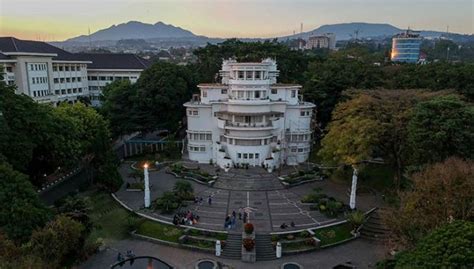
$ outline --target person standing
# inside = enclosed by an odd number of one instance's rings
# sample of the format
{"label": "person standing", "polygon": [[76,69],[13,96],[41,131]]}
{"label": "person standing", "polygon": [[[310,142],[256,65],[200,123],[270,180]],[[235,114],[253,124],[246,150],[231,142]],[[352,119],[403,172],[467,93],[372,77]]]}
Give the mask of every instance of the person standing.
{"label": "person standing", "polygon": [[212,204],[212,198],[210,194],[208,197],[208,203],[210,207]]}

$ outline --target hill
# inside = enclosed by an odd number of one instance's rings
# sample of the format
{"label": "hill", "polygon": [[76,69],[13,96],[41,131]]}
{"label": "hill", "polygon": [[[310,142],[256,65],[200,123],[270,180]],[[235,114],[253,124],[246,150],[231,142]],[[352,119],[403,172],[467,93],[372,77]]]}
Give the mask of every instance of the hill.
{"label": "hill", "polygon": [[124,39],[141,39],[164,38],[182,38],[197,37],[192,32],[172,25],[161,22],[157,22],[156,24],[149,24],[136,21],[132,21],[116,25],[112,25],[111,27],[97,31],[89,36],[84,35],[66,40],[66,42],[113,41],[116,41]]}

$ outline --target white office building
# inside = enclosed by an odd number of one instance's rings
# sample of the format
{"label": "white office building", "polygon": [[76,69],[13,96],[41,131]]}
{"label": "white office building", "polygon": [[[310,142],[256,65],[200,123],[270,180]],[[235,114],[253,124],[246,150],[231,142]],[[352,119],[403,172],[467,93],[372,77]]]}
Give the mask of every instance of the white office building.
{"label": "white office building", "polygon": [[99,105],[98,100],[102,89],[106,84],[118,79],[128,79],[135,83],[141,72],[150,65],[148,61],[131,54],[73,54],[43,42],[22,40],[11,37],[0,37],[0,73],[7,84],[17,86],[16,93],[28,95],[37,102],[44,103],[50,103],[55,105],[61,102],[75,103],[81,98],[90,98],[93,105]]}
{"label": "white office building", "polygon": [[315,105],[311,103],[302,101],[300,94],[301,86],[294,84],[277,84],[278,72],[276,61],[267,59],[260,62],[250,63],[240,63],[233,60],[224,61],[220,73],[221,83],[213,84],[199,84],[200,95],[195,95],[191,101],[184,104],[187,110],[187,147],[189,154],[189,159],[202,163],[215,163],[223,168],[230,168],[236,165],[248,164],[254,166],[262,165],[272,170],[283,164],[294,165],[306,161],[309,157],[312,133],[311,126]]}
{"label": "white office building", "polygon": [[150,62],[133,54],[119,54],[103,53],[97,54],[79,54],[81,58],[92,61],[87,66],[87,76],[89,88],[89,93],[91,104],[94,106],[100,106],[101,102],[102,89],[108,84],[116,80],[128,80],[132,83],[136,82],[140,76],[141,72],[150,66]]}

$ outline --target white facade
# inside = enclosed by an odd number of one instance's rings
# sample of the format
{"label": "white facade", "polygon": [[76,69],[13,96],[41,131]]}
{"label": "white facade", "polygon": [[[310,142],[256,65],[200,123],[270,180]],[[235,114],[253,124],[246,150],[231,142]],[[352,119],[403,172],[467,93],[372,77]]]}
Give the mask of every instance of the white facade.
{"label": "white facade", "polygon": [[80,97],[90,98],[92,105],[99,105],[102,88],[107,84],[115,80],[126,79],[135,83],[143,70],[150,66],[149,62],[135,55],[129,54],[73,54],[43,42],[22,40],[11,37],[0,37],[0,71],[6,84],[17,86],[16,93],[28,95],[36,102],[56,104],[63,102],[76,103]]}
{"label": "white facade", "polygon": [[199,84],[200,96],[195,96],[192,101],[186,103],[188,128],[188,150],[190,159],[203,163],[216,163],[223,168],[230,167],[237,164],[248,164],[254,166],[262,165],[273,169],[283,164],[294,165],[306,161],[309,156],[311,140],[311,121],[315,104],[301,101],[299,94],[302,86],[291,84],[277,84],[278,71],[276,61],[267,58],[261,62],[253,63],[239,63],[233,60],[224,61],[220,73],[222,84]]}
{"label": "white facade", "polygon": [[3,73],[3,80],[10,85],[16,84],[17,88],[17,94],[24,94],[29,96],[36,101],[42,103],[55,103],[63,101],[75,102],[80,95],[88,96],[87,74],[86,61],[57,61],[52,58],[58,55],[56,54],[26,53],[14,53],[2,52],[2,54],[9,56],[9,59],[0,59],[0,72]]}

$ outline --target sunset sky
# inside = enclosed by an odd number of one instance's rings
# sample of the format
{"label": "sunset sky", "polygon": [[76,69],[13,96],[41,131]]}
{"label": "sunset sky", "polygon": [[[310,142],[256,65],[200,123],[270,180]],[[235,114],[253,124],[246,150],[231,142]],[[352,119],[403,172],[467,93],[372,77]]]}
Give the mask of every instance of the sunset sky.
{"label": "sunset sky", "polygon": [[214,37],[271,37],[291,34],[295,30],[299,31],[300,23],[304,24],[304,31],[311,30],[325,24],[348,22],[366,22],[389,23],[401,28],[424,29],[445,31],[448,24],[450,32],[473,34],[474,0],[391,0],[275,0],[0,0],[0,36],[15,36],[22,39],[45,40],[62,40],[87,33],[89,27],[92,32],[132,20],[153,23],[160,21],[187,29],[196,34]]}

